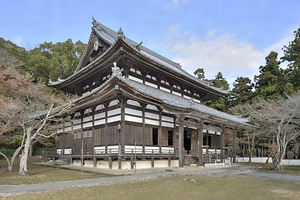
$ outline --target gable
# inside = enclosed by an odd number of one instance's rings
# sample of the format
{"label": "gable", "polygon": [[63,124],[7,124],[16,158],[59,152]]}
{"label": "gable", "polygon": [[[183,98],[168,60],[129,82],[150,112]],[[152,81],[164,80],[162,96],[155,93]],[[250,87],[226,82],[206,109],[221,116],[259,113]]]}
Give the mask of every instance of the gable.
{"label": "gable", "polygon": [[102,39],[103,38],[98,37],[94,30],[92,30],[88,44],[85,52],[76,70],[75,69],[75,73],[81,69],[85,67],[93,61],[103,53],[110,47],[110,44],[109,44]]}

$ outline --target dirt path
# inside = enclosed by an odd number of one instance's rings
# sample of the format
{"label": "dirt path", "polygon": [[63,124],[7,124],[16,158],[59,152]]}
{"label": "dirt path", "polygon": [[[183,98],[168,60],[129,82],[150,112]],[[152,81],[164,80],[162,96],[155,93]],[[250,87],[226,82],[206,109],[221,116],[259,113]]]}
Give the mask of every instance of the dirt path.
{"label": "dirt path", "polygon": [[29,193],[40,192],[55,190],[61,190],[70,188],[75,187],[84,187],[105,185],[122,183],[134,181],[144,181],[150,179],[154,179],[162,177],[167,177],[181,175],[202,175],[207,177],[211,177],[226,176],[240,174],[248,174],[253,172],[255,170],[251,167],[245,166],[234,166],[236,167],[218,168],[189,167],[181,169],[177,168],[173,168],[165,170],[142,171],[129,175],[113,177],[90,179],[78,180],[64,181],[44,183],[37,184],[19,185],[0,185],[0,196],[10,196]]}

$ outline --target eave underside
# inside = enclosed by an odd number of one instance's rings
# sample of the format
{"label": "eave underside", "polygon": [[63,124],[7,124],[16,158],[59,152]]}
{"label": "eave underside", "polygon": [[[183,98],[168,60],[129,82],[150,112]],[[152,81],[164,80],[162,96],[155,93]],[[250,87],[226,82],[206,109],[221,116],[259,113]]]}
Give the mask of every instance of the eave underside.
{"label": "eave underside", "polygon": [[158,74],[163,74],[166,76],[178,79],[182,83],[190,85],[196,88],[200,88],[207,93],[213,95],[211,96],[223,97],[224,93],[213,89],[204,84],[200,84],[196,81],[187,77],[156,62],[150,58],[143,55],[138,51],[134,49],[121,39],[120,39],[114,44],[104,53],[87,66],[83,68],[62,82],[53,84],[52,86],[65,92],[70,93],[81,95],[82,91],[80,89],[85,84],[92,81],[97,78],[101,74],[109,73],[110,67],[114,61],[115,62],[122,61],[122,68],[129,67],[132,63],[136,63],[136,66],[140,65],[144,69],[150,68],[149,69],[157,71]]}
{"label": "eave underside", "polygon": [[168,93],[161,91],[157,89],[146,86],[124,78],[125,77],[112,77],[107,83],[96,91],[84,97],[82,97],[75,102],[76,106],[76,109],[82,109],[90,107],[107,100],[117,98],[121,96],[141,102],[148,104],[152,104],[157,106],[163,109],[176,116],[185,116],[185,118],[191,119],[195,121],[196,123],[201,120],[206,123],[218,125],[218,126],[222,125],[239,128],[246,129],[255,129],[255,127],[245,122],[245,119],[225,113],[216,110],[208,107]]}

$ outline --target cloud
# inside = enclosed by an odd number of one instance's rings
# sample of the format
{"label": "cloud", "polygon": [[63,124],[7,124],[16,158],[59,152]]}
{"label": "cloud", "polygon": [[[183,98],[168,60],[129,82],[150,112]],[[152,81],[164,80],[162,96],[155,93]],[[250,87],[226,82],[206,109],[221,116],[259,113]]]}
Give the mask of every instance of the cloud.
{"label": "cloud", "polygon": [[168,34],[165,36],[164,45],[168,46],[173,56],[172,60],[181,64],[185,70],[192,74],[198,67],[204,68],[206,78],[211,79],[220,71],[229,83],[230,85],[235,81],[237,77],[248,77],[252,79],[258,72],[259,66],[264,64],[264,60],[265,54],[255,49],[250,43],[238,41],[234,35],[227,34],[221,35],[217,35],[215,30],[208,31],[206,35],[201,38],[193,36],[189,31],[181,34],[177,30],[176,26],[171,26],[167,32]]}
{"label": "cloud", "polygon": [[180,3],[184,4],[188,3],[189,0],[171,0],[166,4],[165,9],[169,8],[173,8],[178,6]]}

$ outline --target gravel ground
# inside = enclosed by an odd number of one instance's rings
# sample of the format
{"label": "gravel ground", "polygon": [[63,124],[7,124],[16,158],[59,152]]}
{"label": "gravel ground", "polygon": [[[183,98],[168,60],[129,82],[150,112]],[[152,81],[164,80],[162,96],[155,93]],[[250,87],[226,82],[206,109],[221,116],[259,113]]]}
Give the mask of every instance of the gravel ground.
{"label": "gravel ground", "polygon": [[[255,167],[244,166],[234,165],[236,166],[221,168],[211,168],[195,167],[173,168],[164,169],[142,170],[135,173],[131,170],[132,171],[124,171],[122,170],[110,171],[114,174],[118,174],[123,171],[127,175],[112,177],[91,179],[77,180],[65,181],[42,183],[38,184],[18,185],[0,185],[0,196],[10,196],[29,193],[40,192],[55,190],[61,190],[74,187],[84,187],[105,185],[121,183],[129,182],[134,181],[144,181],[150,179],[154,179],[162,177],[168,177],[182,175],[201,175],[205,177],[218,177],[234,175],[241,174],[246,174],[250,175],[254,174],[263,174],[255,172]],[[96,170],[91,168],[91,171]],[[105,171],[106,173],[109,171]]]}
{"label": "gravel ground", "polygon": [[264,173],[258,172],[255,172],[247,174],[248,176],[264,178],[270,178],[275,179],[286,180],[296,182],[300,182],[300,176],[294,175],[277,174],[273,173]]}

